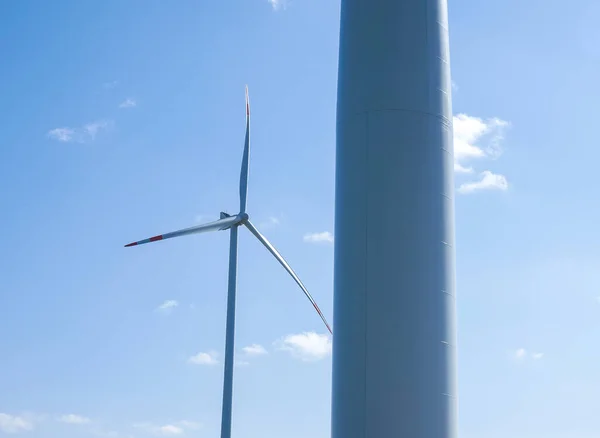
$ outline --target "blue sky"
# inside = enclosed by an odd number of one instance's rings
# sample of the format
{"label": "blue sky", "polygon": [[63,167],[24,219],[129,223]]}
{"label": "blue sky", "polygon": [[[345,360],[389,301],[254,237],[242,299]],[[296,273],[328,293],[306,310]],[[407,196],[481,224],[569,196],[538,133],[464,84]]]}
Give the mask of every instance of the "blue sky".
{"label": "blue sky", "polygon": [[[121,438],[219,436],[228,240],[226,233],[199,235],[126,250],[124,243],[217,218],[220,210],[235,212],[244,130],[244,84],[249,84],[252,110],[252,144],[248,209],[255,223],[291,263],[331,321],[332,315],[334,160],[339,1],[296,0],[283,3],[255,0],[220,2],[116,0],[6,3],[0,4],[0,109],[3,119],[0,135],[0,220],[5,232],[0,261],[0,434],[32,438],[75,437]],[[600,38],[598,2],[521,1],[487,2],[464,0],[449,3],[456,156],[460,422],[461,438],[500,437],[594,438],[600,428],[597,406],[600,325],[599,234],[597,114]],[[234,402],[234,436],[241,438],[324,438],[330,435],[331,345],[318,316],[292,280],[249,233],[242,232],[240,240],[236,367]]]}

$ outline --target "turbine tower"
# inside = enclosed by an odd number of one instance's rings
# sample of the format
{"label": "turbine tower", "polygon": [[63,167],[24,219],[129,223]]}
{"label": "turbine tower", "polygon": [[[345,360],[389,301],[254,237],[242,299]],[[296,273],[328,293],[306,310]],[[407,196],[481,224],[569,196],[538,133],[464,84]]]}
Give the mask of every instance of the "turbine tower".
{"label": "turbine tower", "polygon": [[246,212],[249,157],[250,109],[248,94],[248,89],[246,86],[246,131],[240,178],[239,192],[240,196],[240,212],[236,215],[230,215],[224,212],[220,212],[220,220],[152,237],[125,245],[125,247],[129,247],[186,235],[214,231],[230,230],[230,241],[227,310],[226,323],[226,337],[224,371],[221,438],[230,438],[231,434],[234,346],[236,286],[237,268],[237,257],[238,227],[245,226],[269,251],[279,262],[292,277],[310,301],[331,334],[332,332],[330,326],[313,298],[294,271],[277,250],[257,229],[251,222]]}
{"label": "turbine tower", "polygon": [[334,284],[334,313],[336,331],[333,344],[332,438],[457,438],[457,408],[454,191],[450,63],[446,0],[341,0],[337,119]]}

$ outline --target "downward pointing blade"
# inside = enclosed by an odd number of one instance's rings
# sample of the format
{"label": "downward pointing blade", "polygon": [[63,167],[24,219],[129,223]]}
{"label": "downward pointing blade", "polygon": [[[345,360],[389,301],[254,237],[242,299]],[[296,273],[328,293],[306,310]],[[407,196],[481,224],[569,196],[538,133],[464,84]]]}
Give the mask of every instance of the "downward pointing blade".
{"label": "downward pointing blade", "polygon": [[158,241],[190,234],[222,230],[227,229],[241,221],[237,216],[230,216],[216,221],[192,227],[156,236],[127,244],[125,247],[129,247],[143,244]]}
{"label": "downward pointing blade", "polygon": [[243,213],[246,211],[247,195],[247,190],[249,167],[249,135],[250,113],[248,90],[248,88],[246,85],[246,129],[245,140],[242,163],[240,177],[240,212]]}
{"label": "downward pointing blade", "polygon": [[312,304],[331,334],[333,333],[327,321],[313,298],[291,267],[277,250],[252,224],[248,219],[243,223],[271,253],[287,271],[293,278],[303,291]]}

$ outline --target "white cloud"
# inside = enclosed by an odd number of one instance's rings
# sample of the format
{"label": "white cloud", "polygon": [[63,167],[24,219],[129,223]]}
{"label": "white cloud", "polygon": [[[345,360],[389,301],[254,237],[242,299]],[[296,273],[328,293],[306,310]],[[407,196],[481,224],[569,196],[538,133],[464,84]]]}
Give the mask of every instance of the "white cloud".
{"label": "white cloud", "polygon": [[466,167],[462,165],[455,161],[454,164],[454,171],[457,173],[473,173],[473,171],[474,171],[472,167]]}
{"label": "white cloud", "polygon": [[258,344],[253,344],[242,348],[242,351],[246,354],[252,356],[262,355],[267,354],[267,353],[266,349],[262,346]]}
{"label": "white cloud", "polygon": [[214,365],[218,364],[217,355],[215,352],[202,352],[190,357],[187,362],[197,365]]}
{"label": "white cloud", "polygon": [[170,313],[173,309],[179,305],[178,301],[174,300],[166,300],[159,306],[158,306],[156,310],[165,313]]}
{"label": "white cloud", "polygon": [[268,0],[272,7],[272,9],[276,11],[281,9],[285,9],[287,5],[287,1],[285,0]]}
{"label": "white cloud", "polygon": [[280,225],[281,221],[279,217],[273,216],[269,216],[266,221],[261,222],[260,227],[262,228],[266,228]]}
{"label": "white cloud", "polygon": [[86,424],[90,422],[90,419],[86,417],[81,416],[74,414],[66,414],[68,415],[59,416],[58,421],[65,423],[72,424]]}
{"label": "white cloud", "polygon": [[133,427],[155,435],[167,436],[182,435],[188,430],[197,430],[201,428],[201,424],[193,421],[183,420],[177,422],[159,425],[147,422],[133,424]]}
{"label": "white cloud", "polygon": [[194,421],[184,420],[177,422],[177,424],[185,429],[189,429],[196,430],[201,428],[203,424]]}
{"label": "white cloud", "polygon": [[137,423],[132,426],[135,428],[140,429],[152,434],[159,435],[167,436],[174,435],[179,435],[184,433],[184,428],[180,427],[173,424],[160,425],[156,425],[149,423]]}
{"label": "white cloud", "polygon": [[314,332],[303,332],[305,333],[287,335],[282,339],[275,342],[276,347],[283,351],[288,351],[294,357],[304,361],[316,361],[324,358],[331,353],[332,344],[329,336],[322,334],[318,334]]}
{"label": "white cloud", "polygon": [[334,238],[333,234],[327,231],[324,232],[310,233],[305,234],[303,238],[304,242],[315,243],[319,243],[324,242],[329,243],[333,243],[334,239]]}
{"label": "white cloud", "polygon": [[544,357],[544,353],[539,352],[531,353],[527,352],[527,350],[523,348],[518,348],[514,353],[514,357],[519,360],[525,360],[525,358],[529,357],[535,360],[539,360],[543,358]]}
{"label": "white cloud", "polygon": [[62,127],[53,129],[47,132],[47,136],[52,139],[62,142],[73,142],[84,143],[89,140],[93,141],[98,133],[102,130],[106,130],[111,126],[113,122],[108,120],[99,120],[86,124],[79,128]]}
{"label": "white cloud", "polygon": [[234,360],[234,365],[238,367],[243,367],[248,366],[251,364],[247,361],[241,360],[236,360],[238,359]]}
{"label": "white cloud", "polygon": [[104,129],[108,127],[109,123],[108,121],[100,120],[101,121],[97,121],[84,125],[83,130],[92,140],[95,139],[96,134],[102,129]]}
{"label": "white cloud", "polygon": [[[485,120],[462,113],[453,117],[454,149],[455,161],[460,161],[472,158],[479,158],[484,157],[497,158],[502,152],[501,142],[504,138],[504,130],[511,125],[507,122],[498,118],[492,118]],[[487,140],[483,145],[480,142]]]}
{"label": "white cloud", "polygon": [[180,427],[174,425],[168,424],[169,425],[160,426],[159,428],[159,432],[164,435],[173,435],[182,434],[184,430]]}
{"label": "white cloud", "polygon": [[500,174],[495,174],[487,170],[480,174],[481,176],[479,180],[461,184],[458,189],[459,193],[465,194],[483,190],[500,190],[504,191],[508,189],[508,182],[505,176]]}
{"label": "white cloud", "polygon": [[119,108],[132,108],[137,106],[137,102],[133,99],[131,98],[127,98],[126,100],[122,102],[119,106]]}
{"label": "white cloud", "polygon": [[11,433],[16,433],[20,432],[33,430],[34,426],[33,421],[32,421],[21,416],[15,416],[8,414],[4,413],[0,413],[0,431],[8,434]]}
{"label": "white cloud", "polygon": [[73,129],[65,127],[60,128],[51,129],[48,133],[48,137],[55,139],[62,142],[68,142],[72,140],[75,133]]}

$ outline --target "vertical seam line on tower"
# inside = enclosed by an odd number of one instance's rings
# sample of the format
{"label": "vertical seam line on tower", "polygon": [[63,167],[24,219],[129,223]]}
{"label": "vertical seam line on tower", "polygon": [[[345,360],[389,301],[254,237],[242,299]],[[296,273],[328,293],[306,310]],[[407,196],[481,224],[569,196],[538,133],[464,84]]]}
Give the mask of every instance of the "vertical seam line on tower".
{"label": "vertical seam line on tower", "polygon": [[427,54],[426,52],[427,66],[427,108],[431,109],[432,100],[431,91],[431,63],[429,53],[431,51],[429,33],[429,0],[425,0],[425,35],[426,46]]}
{"label": "vertical seam line on tower", "polygon": [[365,112],[366,135],[365,144],[366,178],[365,203],[366,201],[365,218],[365,290],[364,294],[365,298],[364,306],[365,330],[364,347],[365,351],[364,360],[364,385],[363,424],[364,430],[363,437],[367,438],[367,417],[366,413],[367,407],[367,380],[368,374],[367,369],[368,359],[368,353],[367,349],[368,343],[368,274],[369,261],[368,254],[368,238],[369,198],[369,177],[370,173],[369,162],[369,111]]}

